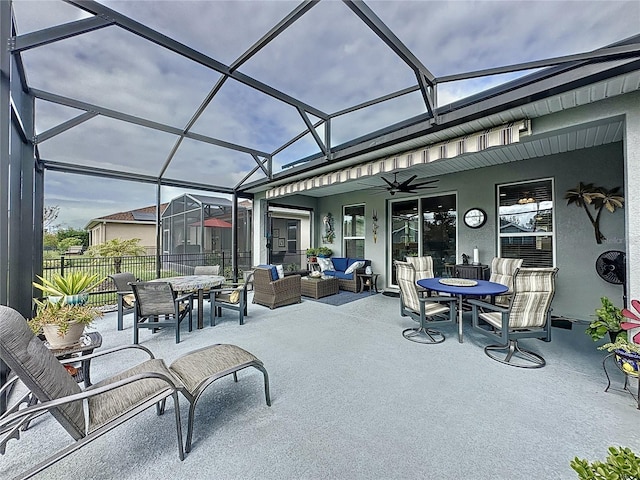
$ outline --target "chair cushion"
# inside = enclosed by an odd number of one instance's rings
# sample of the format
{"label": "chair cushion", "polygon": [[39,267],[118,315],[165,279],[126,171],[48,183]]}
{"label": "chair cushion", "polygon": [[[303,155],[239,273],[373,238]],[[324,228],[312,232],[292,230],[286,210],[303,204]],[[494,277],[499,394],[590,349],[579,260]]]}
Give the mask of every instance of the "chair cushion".
{"label": "chair cushion", "polygon": [[135,303],[135,295],[132,293],[130,294],[123,295],[123,304],[127,307],[133,307]]}
{"label": "chair cushion", "polygon": [[336,271],[339,271],[344,272],[347,268],[348,266],[347,261],[348,259],[344,257],[332,257],[331,260]]}
{"label": "chair cushion", "polygon": [[365,261],[363,260],[357,260],[353,262],[352,262],[345,271],[345,274],[350,274],[354,272],[356,270],[365,266]]}
{"label": "chair cushion", "polygon": [[335,271],[335,269],[332,260],[329,258],[322,258],[318,257],[317,260],[318,263],[322,272],[331,271]]}
{"label": "chair cushion", "polygon": [[[33,334],[22,315],[10,307],[0,306],[0,357],[20,378],[26,387],[42,402],[53,400],[69,395],[80,393],[81,389],[72,377],[38,337]],[[84,436],[85,427],[84,414],[81,401],[77,401],[52,410],[52,414],[69,433],[77,440]]]}
{"label": "chair cushion", "polygon": [[[340,271],[336,271],[333,276],[340,279],[351,280],[353,280],[353,275],[355,274],[351,273],[347,274],[347,273]],[[328,272],[326,273],[330,273],[332,272]]]}
{"label": "chair cushion", "polygon": [[[88,398],[89,414],[89,431],[93,431],[101,426],[118,417],[133,407],[147,400],[152,396],[169,388],[167,383],[159,379],[152,378],[140,380],[97,396]],[[163,374],[173,381],[176,387],[182,387],[181,382],[170,371],[162,359],[150,359],[123,372],[93,385],[92,388],[96,388],[113,383],[117,381],[131,377],[137,374],[151,372]]]}

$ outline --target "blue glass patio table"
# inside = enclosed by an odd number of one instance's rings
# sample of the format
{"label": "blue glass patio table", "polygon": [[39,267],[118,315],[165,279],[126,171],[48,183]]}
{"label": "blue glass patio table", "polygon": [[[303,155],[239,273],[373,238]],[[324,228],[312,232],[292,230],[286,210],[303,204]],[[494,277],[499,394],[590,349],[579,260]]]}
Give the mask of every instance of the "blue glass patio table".
{"label": "blue glass patio table", "polygon": [[156,279],[151,281],[162,282],[169,282],[174,290],[178,292],[197,292],[198,303],[197,328],[201,330],[204,326],[203,319],[203,303],[204,291],[218,286],[224,283],[226,277],[215,275],[188,275],[184,276],[176,276]]}
{"label": "blue glass patio table", "polygon": [[[459,343],[463,342],[462,322],[463,306],[463,297],[468,296],[489,296],[493,297],[509,290],[507,286],[499,283],[482,280],[471,280],[451,278],[446,278],[434,277],[436,278],[421,279],[416,282],[419,286],[432,291],[448,293],[458,297],[457,313],[458,323],[458,333]],[[448,283],[458,283],[467,285],[453,285]]]}

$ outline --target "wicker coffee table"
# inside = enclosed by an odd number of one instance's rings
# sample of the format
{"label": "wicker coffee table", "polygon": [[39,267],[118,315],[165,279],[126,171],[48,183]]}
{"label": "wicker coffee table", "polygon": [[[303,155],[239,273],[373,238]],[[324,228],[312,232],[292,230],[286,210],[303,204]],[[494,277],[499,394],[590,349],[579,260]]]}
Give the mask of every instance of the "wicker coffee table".
{"label": "wicker coffee table", "polygon": [[301,295],[314,298],[315,299],[339,293],[339,282],[337,278],[317,278],[303,277],[301,280]]}

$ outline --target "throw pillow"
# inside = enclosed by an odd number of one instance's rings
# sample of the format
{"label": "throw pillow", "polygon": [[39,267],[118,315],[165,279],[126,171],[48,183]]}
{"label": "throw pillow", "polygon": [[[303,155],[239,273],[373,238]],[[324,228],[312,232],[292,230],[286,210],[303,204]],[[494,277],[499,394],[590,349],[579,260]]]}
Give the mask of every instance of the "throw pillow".
{"label": "throw pillow", "polygon": [[230,294],[229,299],[230,303],[239,303],[240,297],[240,291],[236,289]]}
{"label": "throw pillow", "polygon": [[348,267],[345,271],[345,274],[351,274],[357,269],[362,268],[365,264],[365,262],[363,261],[356,261]]}
{"label": "throw pillow", "polygon": [[283,265],[275,265],[277,271],[278,277],[278,279],[280,279],[284,278],[284,272]]}
{"label": "throw pillow", "polygon": [[318,257],[317,260],[321,270],[321,272],[330,271],[335,271],[332,261],[330,258],[322,258]]}

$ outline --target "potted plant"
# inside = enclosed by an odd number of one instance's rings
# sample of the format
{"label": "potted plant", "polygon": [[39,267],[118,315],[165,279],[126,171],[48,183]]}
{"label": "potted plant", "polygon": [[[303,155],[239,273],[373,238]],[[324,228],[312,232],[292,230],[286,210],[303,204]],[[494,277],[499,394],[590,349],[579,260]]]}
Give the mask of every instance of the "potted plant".
{"label": "potted plant", "polygon": [[623,317],[621,309],[617,307],[606,297],[601,297],[601,307],[595,310],[596,315],[596,319],[590,323],[585,332],[587,334],[595,341],[602,339],[608,332],[612,342],[614,342],[618,334],[622,331],[621,322],[623,321]]}
{"label": "potted plant", "polygon": [[317,253],[317,249],[312,247],[308,248],[307,247],[306,254],[307,257],[309,262],[315,262],[316,260]]}
{"label": "potted plant", "polygon": [[630,375],[638,376],[638,372],[640,369],[640,344],[627,341],[626,333],[623,335],[619,335],[614,342],[612,342],[602,345],[599,349],[615,353],[615,358],[616,362],[622,371]]}
{"label": "potted plant", "polygon": [[82,335],[86,326],[90,325],[96,318],[102,316],[102,312],[95,308],[84,304],[67,304],[62,300],[56,303],[48,302],[37,302],[38,307],[36,315],[28,321],[28,325],[36,335],[42,333],[52,348],[63,348],[77,343]]}
{"label": "potted plant", "polygon": [[317,256],[323,258],[328,258],[332,255],[332,251],[329,247],[323,246],[317,248]]}
{"label": "potted plant", "polygon": [[45,296],[47,296],[51,302],[55,303],[62,302],[70,304],[85,304],[88,299],[88,292],[104,281],[104,278],[100,279],[98,273],[90,275],[80,272],[75,272],[65,275],[55,274],[50,281],[38,275],[38,277],[42,283],[33,282],[33,286],[41,290]]}

